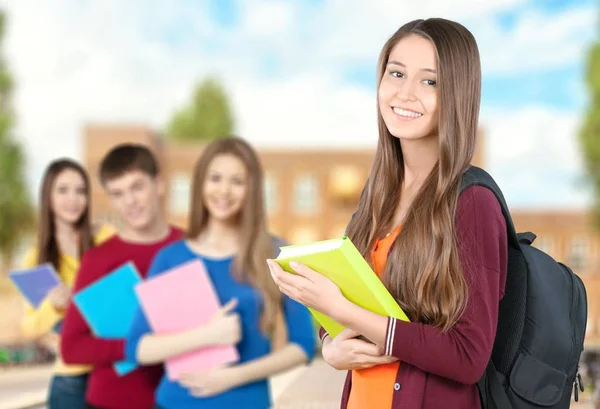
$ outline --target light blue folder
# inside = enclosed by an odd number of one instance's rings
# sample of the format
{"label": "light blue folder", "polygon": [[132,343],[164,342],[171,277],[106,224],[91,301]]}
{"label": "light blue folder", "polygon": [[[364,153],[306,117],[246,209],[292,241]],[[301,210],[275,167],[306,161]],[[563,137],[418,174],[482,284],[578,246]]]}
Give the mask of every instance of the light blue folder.
{"label": "light blue folder", "polygon": [[[136,284],[142,281],[138,272],[133,263],[129,262],[123,265],[104,277],[98,280],[73,296],[73,301],[76,305],[93,332],[98,338],[111,339],[121,339],[126,338],[139,306],[138,300],[134,289]],[[121,377],[137,368],[137,364],[121,360],[114,365],[116,371]]]}

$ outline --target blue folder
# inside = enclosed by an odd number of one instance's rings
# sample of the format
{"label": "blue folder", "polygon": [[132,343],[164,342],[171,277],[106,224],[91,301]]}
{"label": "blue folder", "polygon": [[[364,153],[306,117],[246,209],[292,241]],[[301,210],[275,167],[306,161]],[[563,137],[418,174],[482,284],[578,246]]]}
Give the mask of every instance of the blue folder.
{"label": "blue folder", "polygon": [[[128,262],[82,290],[73,296],[73,301],[76,305],[93,332],[98,338],[111,339],[125,339],[139,307],[138,300],[134,289],[136,285],[142,281],[140,276],[133,263]],[[114,365],[116,372],[122,376],[136,369],[137,364],[121,360]]]}
{"label": "blue folder", "polygon": [[33,308],[37,309],[38,307],[52,289],[60,284],[60,279],[51,263],[46,263],[32,268],[10,271],[8,275],[11,280]]}

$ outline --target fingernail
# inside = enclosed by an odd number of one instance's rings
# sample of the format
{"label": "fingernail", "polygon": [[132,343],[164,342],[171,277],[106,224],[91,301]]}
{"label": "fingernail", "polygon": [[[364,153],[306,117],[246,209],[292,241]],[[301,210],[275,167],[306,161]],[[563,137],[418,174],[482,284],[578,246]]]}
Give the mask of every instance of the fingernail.
{"label": "fingernail", "polygon": [[298,263],[294,261],[293,261],[291,262],[290,263],[290,267],[294,269],[298,268],[299,267],[299,263]]}

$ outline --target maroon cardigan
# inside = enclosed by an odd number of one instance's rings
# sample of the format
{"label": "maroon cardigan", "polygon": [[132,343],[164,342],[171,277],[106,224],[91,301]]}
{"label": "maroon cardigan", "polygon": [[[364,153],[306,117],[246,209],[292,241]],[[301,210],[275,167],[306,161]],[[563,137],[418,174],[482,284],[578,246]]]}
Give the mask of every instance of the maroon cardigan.
{"label": "maroon cardigan", "polygon": [[[497,326],[499,302],[504,295],[507,267],[507,237],[506,226],[500,206],[493,193],[484,187],[474,186],[462,193],[458,200],[456,215],[457,240],[460,257],[468,287],[468,299],[465,312],[453,328],[446,332],[429,325],[404,322],[390,317],[388,321],[385,353],[398,358],[401,362],[395,383],[392,409],[480,409],[480,399],[476,384],[484,372],[491,355]],[[344,387],[340,408],[346,409],[351,387],[351,373],[349,370]],[[327,335],[321,330],[322,337]]]}

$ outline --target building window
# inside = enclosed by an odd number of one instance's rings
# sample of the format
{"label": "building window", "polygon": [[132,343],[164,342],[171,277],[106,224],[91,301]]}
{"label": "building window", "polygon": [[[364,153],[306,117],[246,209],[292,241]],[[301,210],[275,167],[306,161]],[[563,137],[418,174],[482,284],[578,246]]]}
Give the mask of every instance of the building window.
{"label": "building window", "polygon": [[329,179],[329,190],[334,204],[340,208],[349,208],[354,209],[358,204],[364,184],[364,178],[359,169],[352,166],[337,166],[330,172]]}
{"label": "building window", "polygon": [[296,245],[303,244],[307,244],[319,240],[319,237],[315,229],[311,227],[302,227],[296,229],[291,232],[290,237],[290,244]]}
{"label": "building window", "polygon": [[264,198],[266,210],[269,214],[277,211],[278,202],[277,199],[277,181],[273,176],[266,174],[264,182]]}
{"label": "building window", "polygon": [[588,253],[588,249],[589,245],[588,241],[586,237],[572,237],[571,242],[569,257],[569,265],[577,272],[586,268]]}
{"label": "building window", "polygon": [[557,257],[554,253],[555,249],[554,240],[551,236],[538,236],[535,240],[533,244],[534,246],[535,247],[553,257]]}
{"label": "building window", "polygon": [[320,198],[319,189],[319,182],[317,178],[314,174],[303,174],[298,176],[294,187],[294,209],[296,213],[303,214],[308,214],[315,213],[318,209],[320,204],[319,202]]}
{"label": "building window", "polygon": [[189,212],[191,185],[190,176],[186,173],[181,172],[173,175],[170,182],[169,208],[171,213],[179,215],[186,214]]}
{"label": "building window", "polygon": [[343,225],[338,225],[331,229],[330,232],[330,238],[340,238],[345,236],[347,225],[345,224],[341,224]]}

